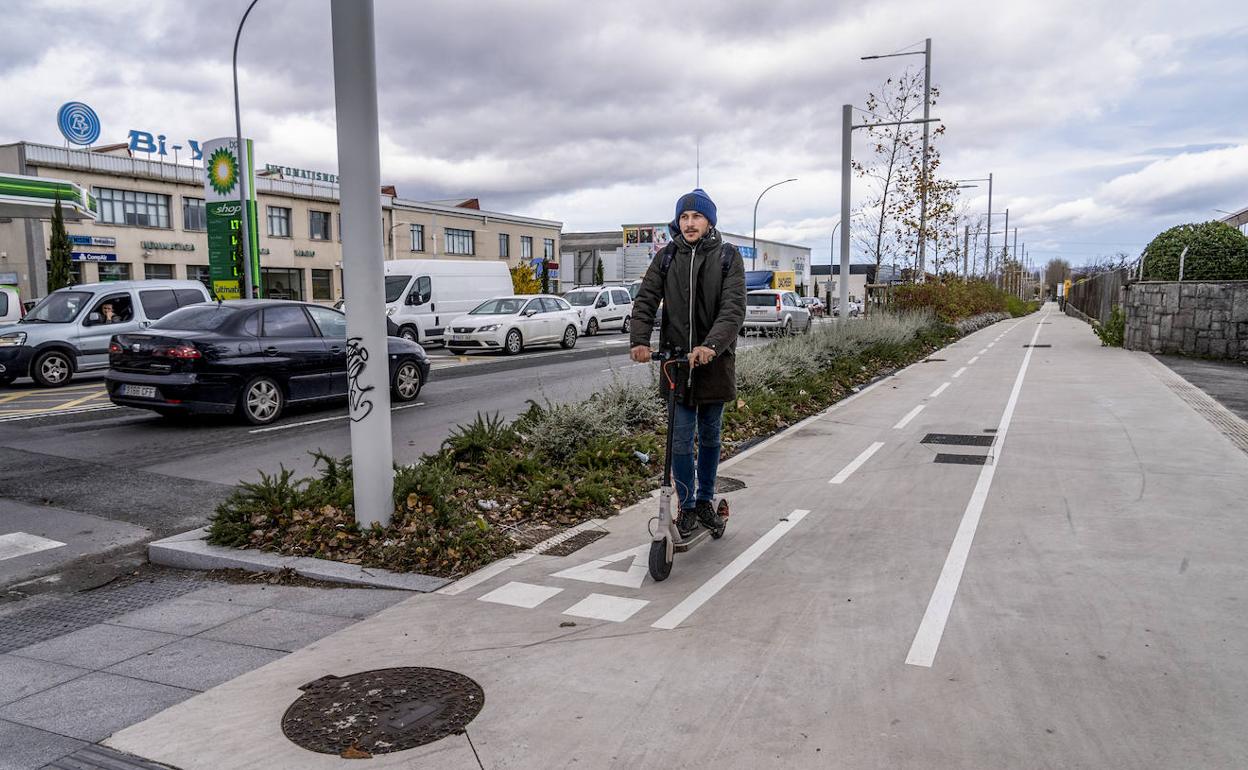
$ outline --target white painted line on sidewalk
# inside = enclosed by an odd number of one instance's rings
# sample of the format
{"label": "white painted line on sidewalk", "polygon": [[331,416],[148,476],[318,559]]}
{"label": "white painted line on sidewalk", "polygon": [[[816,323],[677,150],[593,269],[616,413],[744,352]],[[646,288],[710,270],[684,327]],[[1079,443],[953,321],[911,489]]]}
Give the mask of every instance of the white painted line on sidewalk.
{"label": "white painted line on sidewalk", "polygon": [[797,509],[763,535],[741,554],[652,625],[652,627],[662,629],[674,629],[722,589],[808,514],[809,510]]}
{"label": "white painted line on sidewalk", "polygon": [[898,423],[893,426],[893,430],[898,430],[903,428],[923,410],[925,405],[921,404],[914,408],[901,419]]}
{"label": "white painted line on sidewalk", "polygon": [[112,405],[98,406],[81,407],[63,411],[49,410],[40,411],[37,413],[27,413],[4,417],[0,417],[0,423],[6,422],[21,421],[53,416],[60,416],[100,411],[120,409],[120,407]]}
{"label": "white painted line on sidewalk", "polygon": [[968,361],[968,365],[972,365],[979,359],[979,355],[973,357]]}
{"label": "white painted line on sidewalk", "polygon": [[981,356],[987,353],[987,347],[986,347],[977,352],[977,356]]}
{"label": "white painted line on sidewalk", "polygon": [[992,347],[996,344],[995,340],[994,342],[990,343],[986,346],[986,349],[990,349]]}
{"label": "white painted line on sidewalk", "polygon": [[956,371],[952,376],[952,378],[957,378],[961,376],[965,372],[967,367],[963,366]]}
{"label": "white painted line on sidewalk", "polygon": [[457,595],[478,585],[485,582],[512,567],[524,562],[533,557],[534,553],[521,553],[500,560],[466,576],[449,585],[437,590],[436,593],[447,595]]}
{"label": "white painted line on sidewalk", "polygon": [[[906,660],[909,665],[931,667],[944,631],[985,503],[991,486],[1029,363],[1033,348],[1029,347],[1021,364],[1008,401],[997,428],[993,449],[993,461],[983,466],[972,495],[966,507],[949,552]],[[1040,332],[1038,324],[1030,344],[1035,344]]]}
{"label": "white painted line on sidewalk", "polygon": [[481,601],[531,609],[538,606],[548,599],[562,592],[562,588],[543,586],[513,581],[478,598]]}
{"label": "white painted line on sidewalk", "polygon": [[[257,434],[301,427],[335,421],[345,419],[350,415],[340,415],[293,423],[249,430],[249,434]],[[398,411],[406,409],[424,406],[426,402],[419,402],[411,404],[406,404],[392,407],[391,411]]]}
{"label": "white painted line on sidewalk", "polygon": [[928,398],[936,398],[948,388],[952,384],[949,382],[944,383],[931,393]]}
{"label": "white painted line on sidewalk", "polygon": [[66,545],[65,543],[22,532],[14,532],[0,536],[0,561],[61,547]]}
{"label": "white painted line on sidewalk", "polygon": [[593,593],[563,612],[564,615],[615,622],[624,622],[647,605],[650,601]]}
{"label": "white painted line on sidewalk", "polygon": [[831,479],[827,483],[834,484],[841,484],[846,480],[870,458],[875,453],[884,446],[884,442],[875,442],[861,453]]}

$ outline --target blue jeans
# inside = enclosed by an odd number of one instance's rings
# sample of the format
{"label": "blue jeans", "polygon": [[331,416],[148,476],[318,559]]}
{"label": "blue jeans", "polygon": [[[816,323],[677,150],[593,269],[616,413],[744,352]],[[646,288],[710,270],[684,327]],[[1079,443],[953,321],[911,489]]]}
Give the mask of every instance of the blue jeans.
{"label": "blue jeans", "polygon": [[[712,501],[714,496],[716,476],[720,457],[722,418],[724,406],[723,402],[703,404],[694,407],[676,403],[674,416],[672,469],[674,482],[681,510],[692,509],[698,501]],[[697,483],[695,496],[694,477],[694,463],[695,423],[697,436]]]}

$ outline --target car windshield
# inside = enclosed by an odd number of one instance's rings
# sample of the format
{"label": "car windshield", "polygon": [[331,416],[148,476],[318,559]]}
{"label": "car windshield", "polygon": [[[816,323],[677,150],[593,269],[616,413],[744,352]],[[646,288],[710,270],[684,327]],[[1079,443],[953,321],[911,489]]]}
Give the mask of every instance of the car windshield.
{"label": "car windshield", "polygon": [[565,300],[574,306],[589,306],[594,304],[598,295],[598,291],[573,291],[564,295]]}
{"label": "car windshield", "polygon": [[402,275],[386,276],[384,285],[385,295],[385,302],[389,303],[394,302],[399,300],[411,279],[411,276]]}
{"label": "car windshield", "polygon": [[777,297],[776,295],[768,293],[769,294],[751,294],[747,295],[747,305],[752,306],[775,306]]}
{"label": "car windshield", "polygon": [[65,323],[73,321],[89,302],[92,296],[89,292],[57,291],[46,297],[27,313],[22,322],[27,323]]}
{"label": "car windshield", "polygon": [[185,307],[168,314],[152,325],[152,329],[171,329],[191,331],[210,331],[218,329],[236,315],[240,311],[235,308],[223,305],[210,305],[204,304]]}
{"label": "car windshield", "polygon": [[640,283],[634,283],[629,286],[628,292],[631,298],[635,300],[638,294],[640,287]]}
{"label": "car windshield", "polygon": [[470,314],[475,315],[495,315],[514,314],[519,312],[525,301],[524,299],[514,298],[497,298],[486,301],[471,311]]}

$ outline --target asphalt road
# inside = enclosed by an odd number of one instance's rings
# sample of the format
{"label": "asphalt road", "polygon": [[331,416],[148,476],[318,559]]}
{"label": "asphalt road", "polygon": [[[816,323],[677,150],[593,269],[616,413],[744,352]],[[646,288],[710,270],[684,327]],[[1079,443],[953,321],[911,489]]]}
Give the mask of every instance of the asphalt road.
{"label": "asphalt road", "polygon": [[[214,509],[237,484],[287,467],[302,475],[313,471],[312,449],[340,456],[350,453],[349,429],[344,405],[293,410],[273,425],[260,429],[219,417],[173,423],[147,411],[105,405],[90,412],[40,410],[0,419],[0,507],[13,514],[0,521],[0,538],[15,532],[33,533],[47,541],[39,550],[0,560],[0,591],[19,585],[21,594],[96,586],[142,560],[142,542],[203,526]],[[608,334],[581,340],[576,350],[537,349],[512,358],[489,354],[454,358],[440,349],[431,350],[435,369],[417,401],[393,409],[394,461],[407,464],[438,448],[453,427],[471,421],[478,412],[513,417],[525,409],[529,400],[558,402],[583,399],[616,377],[648,382],[653,377],[652,366],[631,364],[624,335]],[[86,388],[101,380],[99,375],[82,378]],[[763,344],[750,337],[743,346]]]}

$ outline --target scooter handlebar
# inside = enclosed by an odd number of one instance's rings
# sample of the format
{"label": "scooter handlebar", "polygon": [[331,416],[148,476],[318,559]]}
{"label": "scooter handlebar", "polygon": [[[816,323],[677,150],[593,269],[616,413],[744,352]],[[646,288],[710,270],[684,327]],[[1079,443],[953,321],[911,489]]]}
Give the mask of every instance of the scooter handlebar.
{"label": "scooter handlebar", "polygon": [[669,361],[679,363],[684,363],[688,361],[687,355],[679,349],[675,349],[670,351],[652,350],[651,357],[651,361],[662,362]]}

